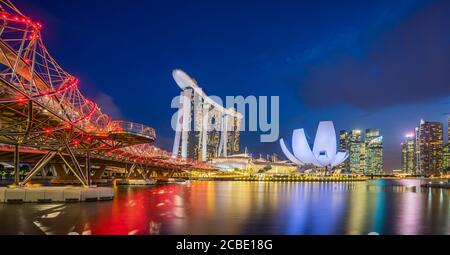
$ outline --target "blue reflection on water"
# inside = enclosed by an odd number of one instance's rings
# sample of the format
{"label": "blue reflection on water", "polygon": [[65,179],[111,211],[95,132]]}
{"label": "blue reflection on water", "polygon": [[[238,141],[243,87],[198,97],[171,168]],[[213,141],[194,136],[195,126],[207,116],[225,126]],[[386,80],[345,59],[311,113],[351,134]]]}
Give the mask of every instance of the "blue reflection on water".
{"label": "blue reflection on water", "polygon": [[[383,233],[385,220],[384,222],[385,205],[386,201],[385,200],[385,192],[378,192],[376,197],[375,206],[375,211],[374,228],[374,232],[381,233]],[[377,186],[383,188],[386,184],[384,180],[382,180],[377,183]]]}

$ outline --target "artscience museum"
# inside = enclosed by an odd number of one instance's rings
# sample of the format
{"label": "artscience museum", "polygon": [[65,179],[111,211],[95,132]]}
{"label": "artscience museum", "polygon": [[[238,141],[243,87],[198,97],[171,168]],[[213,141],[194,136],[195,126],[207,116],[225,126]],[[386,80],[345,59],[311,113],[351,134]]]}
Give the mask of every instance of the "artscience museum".
{"label": "artscience museum", "polygon": [[280,145],[285,156],[291,161],[299,166],[302,166],[307,164],[311,164],[317,167],[325,168],[330,171],[342,163],[348,158],[349,154],[347,151],[338,151],[337,146],[337,139],[333,121],[324,121],[319,123],[312,150],[308,142],[305,131],[304,129],[295,129],[292,136],[292,149],[293,153],[290,152],[283,139],[280,139]]}

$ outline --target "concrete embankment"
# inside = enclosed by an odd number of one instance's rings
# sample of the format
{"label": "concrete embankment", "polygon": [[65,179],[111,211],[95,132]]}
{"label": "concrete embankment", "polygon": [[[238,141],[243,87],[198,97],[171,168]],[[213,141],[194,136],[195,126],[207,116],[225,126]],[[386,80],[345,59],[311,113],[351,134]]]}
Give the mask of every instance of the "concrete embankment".
{"label": "concrete embankment", "polygon": [[41,203],[64,202],[78,202],[101,201],[112,200],[114,197],[114,189],[109,187],[72,187],[16,187],[10,188],[4,187],[0,187],[0,203]]}

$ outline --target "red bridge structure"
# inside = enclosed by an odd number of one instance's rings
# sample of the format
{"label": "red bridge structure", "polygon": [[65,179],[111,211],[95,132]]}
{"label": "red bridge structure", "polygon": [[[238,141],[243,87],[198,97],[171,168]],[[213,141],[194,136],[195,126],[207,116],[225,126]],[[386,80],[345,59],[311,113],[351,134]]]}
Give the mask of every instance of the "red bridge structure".
{"label": "red bridge structure", "polygon": [[[52,57],[43,42],[41,34],[42,25],[26,17],[8,0],[0,0],[0,144],[0,161],[14,162],[15,176],[15,185],[25,185],[48,164],[63,164],[67,174],[73,175],[84,187],[92,184],[92,164],[127,166],[128,177],[134,172],[139,172],[144,179],[150,171],[154,170],[167,172],[196,170],[201,171],[212,171],[213,167],[205,163],[194,161],[187,161],[173,156],[169,153],[152,145],[156,139],[155,129],[140,124],[111,119],[107,114],[102,112],[98,105],[84,96],[78,88],[79,80],[65,71]],[[20,163],[29,163],[32,167],[22,181],[19,177]],[[21,161],[20,154],[27,155],[28,162]]]}

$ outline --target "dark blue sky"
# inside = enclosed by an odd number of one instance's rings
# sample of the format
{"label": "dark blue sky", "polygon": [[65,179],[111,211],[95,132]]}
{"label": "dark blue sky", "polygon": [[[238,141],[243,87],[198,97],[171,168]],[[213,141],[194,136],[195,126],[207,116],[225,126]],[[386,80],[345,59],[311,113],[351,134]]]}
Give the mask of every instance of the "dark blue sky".
{"label": "dark blue sky", "polygon": [[[158,145],[170,150],[173,134],[169,123],[174,110],[170,108],[170,102],[180,91],[170,75],[173,68],[181,68],[196,78],[207,93],[223,97],[230,95],[280,96],[281,120],[281,136],[290,140],[292,129],[306,127],[312,138],[319,120],[334,120],[336,129],[369,128],[380,128],[385,138],[386,170],[400,167],[400,142],[405,133],[412,130],[421,117],[430,120],[446,122],[446,112],[450,112],[450,2],[417,0],[391,1],[219,1],[161,1],[41,0],[37,1],[15,0],[16,5],[28,16],[43,23],[43,36],[49,50],[63,67],[81,80],[81,90],[88,96],[96,100],[112,117],[147,124],[157,129]],[[242,133],[242,146],[246,146],[254,153],[282,153],[277,143],[260,145],[258,133]]]}

